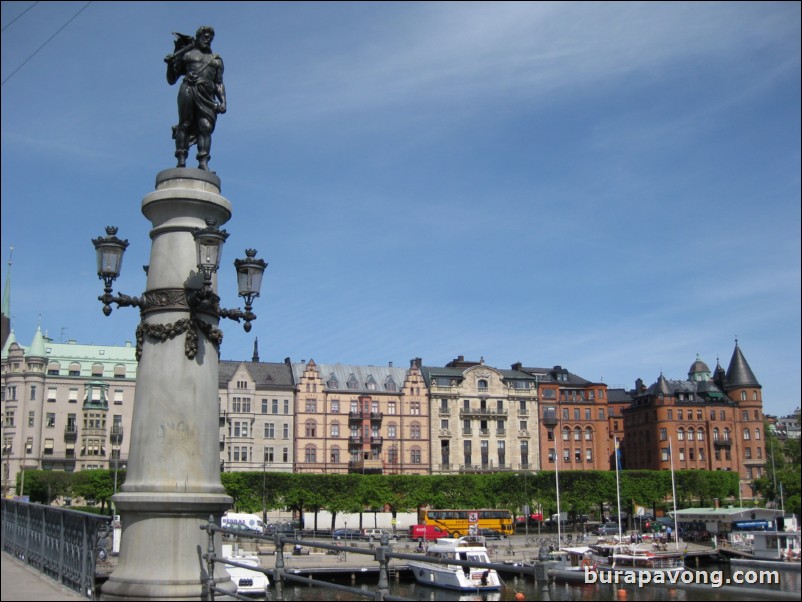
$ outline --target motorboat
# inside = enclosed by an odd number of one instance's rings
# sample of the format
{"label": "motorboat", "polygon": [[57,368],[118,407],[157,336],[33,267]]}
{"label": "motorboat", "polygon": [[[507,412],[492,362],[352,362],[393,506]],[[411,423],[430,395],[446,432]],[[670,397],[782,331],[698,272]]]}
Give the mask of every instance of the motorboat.
{"label": "motorboat", "polygon": [[684,563],[684,556],[683,552],[654,551],[636,544],[614,544],[610,545],[592,545],[594,565],[598,571],[672,573],[678,574],[687,570]]}
{"label": "motorboat", "polygon": [[795,571],[799,572],[802,568],[800,560],[800,532],[773,531],[734,532],[728,545],[719,547],[720,554],[729,558],[731,564],[742,566]]}
{"label": "motorboat", "polygon": [[464,592],[487,591],[494,591],[501,589],[501,581],[496,570],[488,567],[475,567],[468,565],[452,564],[453,561],[472,562],[487,564],[491,563],[483,536],[466,536],[458,538],[442,538],[430,545],[421,560],[409,560],[408,565],[419,584]]}
{"label": "motorboat", "polygon": [[[247,568],[225,564],[225,567],[231,578],[237,587],[237,593],[243,595],[264,595],[269,585],[269,581],[266,574],[256,570],[251,570]],[[233,546],[224,544],[222,547],[222,555],[224,560],[235,562],[239,564],[260,568],[260,561],[257,555],[244,554],[233,548]]]}

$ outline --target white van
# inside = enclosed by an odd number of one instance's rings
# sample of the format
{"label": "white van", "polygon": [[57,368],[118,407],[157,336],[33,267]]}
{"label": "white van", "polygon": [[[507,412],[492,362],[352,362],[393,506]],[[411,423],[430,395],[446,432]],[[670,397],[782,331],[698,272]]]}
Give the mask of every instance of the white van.
{"label": "white van", "polygon": [[253,514],[239,513],[234,513],[228,512],[222,517],[221,526],[222,528],[238,530],[243,532],[248,531],[262,535],[265,530],[265,526],[262,520],[257,516]]}

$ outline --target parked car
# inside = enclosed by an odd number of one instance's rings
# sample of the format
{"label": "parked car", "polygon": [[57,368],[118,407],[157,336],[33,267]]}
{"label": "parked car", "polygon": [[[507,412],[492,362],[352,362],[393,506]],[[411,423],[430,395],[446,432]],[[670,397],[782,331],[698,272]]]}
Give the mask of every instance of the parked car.
{"label": "parked car", "polygon": [[506,538],[505,534],[499,531],[492,529],[479,529],[477,534],[484,537],[489,540],[493,539],[496,540],[501,540]]}
{"label": "parked car", "polygon": [[[295,535],[296,531],[291,523],[269,523],[264,532],[268,535],[272,535],[276,533],[282,533],[288,535]],[[300,536],[300,532],[298,535]]]}
{"label": "parked car", "polygon": [[362,538],[368,540],[368,541],[381,540],[383,534],[387,534],[390,539],[394,540],[398,540],[399,536],[390,532],[390,531],[384,529],[374,528],[369,529],[363,529]]}
{"label": "parked car", "polygon": [[349,540],[360,539],[362,533],[358,530],[352,529],[342,528],[335,530],[332,534],[332,539],[338,540],[342,540],[344,539]]}
{"label": "parked car", "polygon": [[[602,536],[619,535],[619,525],[613,522],[600,525],[596,528],[594,532],[597,535]],[[621,533],[625,533],[625,529],[622,529]]]}

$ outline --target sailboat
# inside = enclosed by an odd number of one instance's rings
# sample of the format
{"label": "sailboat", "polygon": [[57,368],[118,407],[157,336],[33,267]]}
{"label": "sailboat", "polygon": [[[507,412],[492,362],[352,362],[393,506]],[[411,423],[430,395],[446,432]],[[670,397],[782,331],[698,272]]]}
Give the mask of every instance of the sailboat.
{"label": "sailboat", "polygon": [[[647,549],[636,543],[624,543],[620,517],[620,451],[619,442],[616,437],[615,444],[616,478],[617,498],[619,518],[619,529],[618,542],[612,545],[598,545],[593,547],[595,566],[599,571],[608,571],[680,573],[686,570],[684,563],[684,554],[679,552],[678,539],[675,535],[676,547],[675,552],[658,552]],[[671,444],[669,438],[669,456],[671,460],[672,491],[674,502],[674,517],[676,534],[676,495]]]}

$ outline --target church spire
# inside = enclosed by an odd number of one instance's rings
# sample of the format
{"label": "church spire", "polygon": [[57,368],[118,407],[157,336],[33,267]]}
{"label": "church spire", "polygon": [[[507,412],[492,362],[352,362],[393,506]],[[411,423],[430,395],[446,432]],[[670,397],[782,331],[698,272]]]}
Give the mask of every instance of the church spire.
{"label": "church spire", "polygon": [[0,312],[0,348],[4,348],[11,331],[10,296],[10,281],[13,251],[13,247],[10,247],[8,267],[2,298]]}
{"label": "church spire", "polygon": [[255,337],[253,353],[252,360],[253,363],[257,363],[261,360],[259,359],[258,346],[258,337]]}

